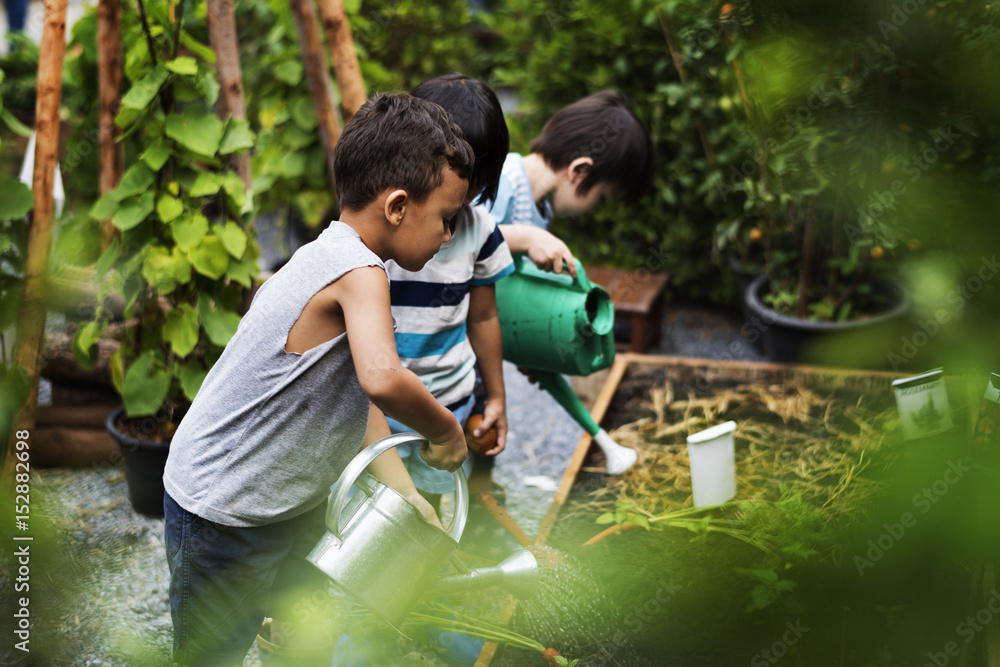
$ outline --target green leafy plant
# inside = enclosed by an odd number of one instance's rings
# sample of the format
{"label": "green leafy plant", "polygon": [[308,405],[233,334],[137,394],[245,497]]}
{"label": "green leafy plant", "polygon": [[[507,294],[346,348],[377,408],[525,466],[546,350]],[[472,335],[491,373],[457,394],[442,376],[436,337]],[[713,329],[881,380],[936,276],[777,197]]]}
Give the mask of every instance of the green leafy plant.
{"label": "green leafy plant", "polygon": [[[6,331],[16,325],[21,303],[27,244],[27,226],[24,222],[24,217],[33,207],[33,196],[31,190],[17,179],[0,175],[0,189],[4,194],[0,199],[0,437],[6,439],[10,426],[10,420],[28,397],[29,383],[27,370],[7,358],[7,348]],[[0,123],[19,134],[31,134],[4,106],[4,98],[0,94]],[[0,68],[0,91],[4,90],[4,70]]]}
{"label": "green leafy plant", "polygon": [[898,278],[900,264],[920,249],[925,216],[919,209],[953,200],[964,185],[955,177],[964,162],[979,154],[977,135],[996,133],[991,119],[971,112],[979,92],[955,79],[956,64],[978,57],[964,44],[972,33],[995,46],[998,36],[991,8],[966,2],[944,2],[902,29],[888,22],[893,10],[889,3],[790,4],[778,0],[735,4],[726,18],[735,78],[732,95],[743,100],[745,133],[754,139],[753,156],[725,187],[745,204],[739,218],[717,231],[717,239],[740,247],[769,276],[770,294],[764,298],[776,311],[801,318],[842,321],[875,314],[890,307],[896,296],[879,288],[880,284]]}
{"label": "green leafy plant", "polygon": [[[95,222],[109,219],[120,234],[97,262],[97,277],[101,282],[97,303],[102,304],[109,293],[120,292],[124,298],[125,334],[111,361],[111,376],[129,417],[166,413],[159,436],[167,438],[185,404],[193,399],[209,369],[237,329],[245,297],[258,271],[259,250],[248,222],[252,217],[252,201],[238,175],[225,166],[224,157],[251,148],[254,138],[247,121],[219,120],[213,109],[219,89],[213,70],[214,53],[180,26],[170,22],[165,1],[145,5],[145,18],[129,14],[124,29],[126,75],[131,82],[115,121],[127,135],[140,138],[144,150],[131,160],[117,188],[98,199],[90,213]],[[104,334],[113,314],[99,306],[94,318],[78,327],[73,342],[78,363],[87,368],[95,362],[97,340]]]}
{"label": "green leafy plant", "polygon": [[[556,220],[552,229],[586,263],[669,272],[668,295],[693,300],[724,302],[733,290],[719,276],[718,267],[712,262],[712,231],[720,221],[735,220],[742,211],[743,200],[724,189],[733,167],[746,160],[751,143],[738,118],[744,112],[730,91],[736,86],[717,9],[712,3],[673,0],[666,2],[646,0],[610,5],[599,0],[561,1],[506,0],[489,22],[501,37],[491,81],[498,87],[510,87],[521,103],[509,117],[512,150],[524,153],[547,119],[559,108],[601,89],[616,89],[627,95],[633,110],[650,131],[656,152],[656,172],[652,192],[634,207],[609,201],[587,217]],[[673,47],[684,70],[683,80],[670,51]]]}
{"label": "green leafy plant", "polygon": [[280,0],[239,4],[236,9],[240,35],[240,47],[244,86],[247,96],[247,114],[256,137],[252,161],[256,210],[260,213],[276,213],[287,224],[289,215],[295,215],[309,227],[316,227],[336,217],[335,204],[331,190],[325,152],[305,75],[298,36],[288,3]]}

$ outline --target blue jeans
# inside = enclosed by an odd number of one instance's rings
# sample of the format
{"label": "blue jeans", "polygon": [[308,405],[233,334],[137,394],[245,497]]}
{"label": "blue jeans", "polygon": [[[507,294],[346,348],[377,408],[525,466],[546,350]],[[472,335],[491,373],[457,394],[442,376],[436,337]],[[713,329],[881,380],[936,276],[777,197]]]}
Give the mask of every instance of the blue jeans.
{"label": "blue jeans", "polygon": [[215,524],[181,507],[166,493],[164,503],[166,548],[171,577],[169,595],[174,631],[174,662],[193,667],[240,664],[253,643],[265,616],[291,620],[303,627],[312,627],[320,619],[329,579],[304,558],[321,537],[325,529],[326,503],[290,519],[259,527],[232,527]]}

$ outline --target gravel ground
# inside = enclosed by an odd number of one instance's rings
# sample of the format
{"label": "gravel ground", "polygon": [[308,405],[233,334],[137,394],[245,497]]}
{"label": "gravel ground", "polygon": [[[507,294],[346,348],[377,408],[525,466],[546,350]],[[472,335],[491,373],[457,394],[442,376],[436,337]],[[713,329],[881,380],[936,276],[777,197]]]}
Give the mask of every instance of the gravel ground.
{"label": "gravel ground", "polygon": [[[110,462],[82,468],[56,468],[38,471],[32,477],[32,528],[38,536],[31,544],[30,605],[33,620],[30,655],[15,649],[9,635],[0,647],[0,665],[27,664],[126,667],[164,664],[168,661],[171,627],[168,605],[168,573],[163,551],[163,522],[136,514],[127,501],[127,490],[120,467]],[[550,396],[528,382],[513,366],[505,363],[510,428],[508,450],[498,457],[493,479],[506,488],[506,509],[528,535],[535,534],[570,456],[583,431]],[[674,355],[760,360],[757,354],[739,335],[740,317],[727,311],[672,306],[664,317],[662,340],[648,352]],[[399,638],[394,665],[446,665],[424,645]],[[13,560],[4,557],[0,572],[4,614],[14,612],[17,569]],[[260,664],[255,648],[244,664]]]}

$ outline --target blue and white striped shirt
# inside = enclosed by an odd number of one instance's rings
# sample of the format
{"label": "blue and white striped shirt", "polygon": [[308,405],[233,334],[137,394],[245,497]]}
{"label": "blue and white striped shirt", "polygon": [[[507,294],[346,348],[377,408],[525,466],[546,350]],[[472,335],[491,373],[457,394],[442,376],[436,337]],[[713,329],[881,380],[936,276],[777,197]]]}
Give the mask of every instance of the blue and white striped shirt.
{"label": "blue and white striped shirt", "polygon": [[458,213],[454,235],[419,272],[405,271],[392,260],[385,262],[389,276],[392,313],[396,323],[395,340],[399,356],[404,366],[416,373],[439,402],[449,407],[468,398],[472,394],[475,378],[475,355],[466,334],[470,287],[492,284],[514,271],[511,254],[494,220],[483,208],[466,206]]}

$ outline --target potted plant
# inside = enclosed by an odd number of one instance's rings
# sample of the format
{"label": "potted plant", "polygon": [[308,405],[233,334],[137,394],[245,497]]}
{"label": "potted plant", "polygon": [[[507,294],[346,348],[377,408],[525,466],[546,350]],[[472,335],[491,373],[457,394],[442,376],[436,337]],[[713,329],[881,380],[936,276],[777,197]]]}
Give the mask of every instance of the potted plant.
{"label": "potted plant", "polygon": [[[911,186],[900,179],[907,153],[918,153],[935,136],[931,120],[946,111],[928,103],[927,90],[940,74],[909,53],[878,37],[871,16],[857,2],[825,8],[821,17],[781,3],[757,2],[730,9],[733,62],[747,114],[747,130],[756,139],[755,160],[734,186],[745,198],[744,214],[728,231],[731,237],[742,238],[760,262],[761,274],[745,288],[745,304],[749,317],[742,330],[751,342],[761,340],[766,355],[774,360],[866,367],[886,366],[886,352],[911,304],[898,276],[899,262],[921,246],[897,204]],[[913,87],[896,84],[900,75],[913,77]]]}
{"label": "potted plant", "polygon": [[213,70],[214,53],[177,24],[171,23],[164,7],[157,5],[140,17],[123,12],[126,75],[131,82],[115,121],[127,135],[138,138],[143,150],[126,158],[127,167],[117,188],[100,197],[89,213],[95,221],[110,219],[119,234],[97,262],[98,306],[93,318],[77,327],[73,347],[79,365],[93,367],[97,343],[114,315],[101,305],[112,292],[123,296],[125,325],[119,346],[110,361],[111,378],[124,406],[110,416],[106,424],[121,446],[131,499],[137,512],[162,516],[162,468],[173,432],[209,370],[237,328],[247,294],[258,272],[259,251],[252,229],[245,224],[252,216],[251,198],[238,174],[226,168],[224,157],[249,148],[254,138],[246,121],[220,120],[213,109],[219,89]]}

